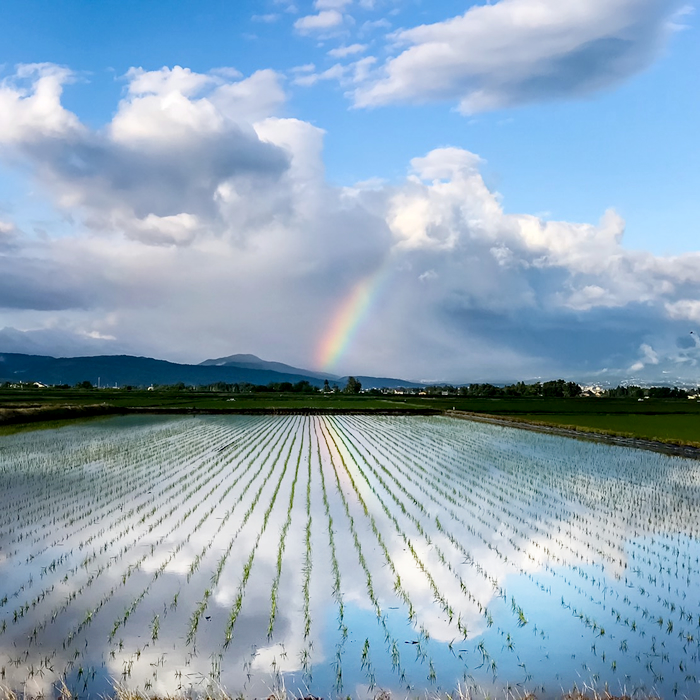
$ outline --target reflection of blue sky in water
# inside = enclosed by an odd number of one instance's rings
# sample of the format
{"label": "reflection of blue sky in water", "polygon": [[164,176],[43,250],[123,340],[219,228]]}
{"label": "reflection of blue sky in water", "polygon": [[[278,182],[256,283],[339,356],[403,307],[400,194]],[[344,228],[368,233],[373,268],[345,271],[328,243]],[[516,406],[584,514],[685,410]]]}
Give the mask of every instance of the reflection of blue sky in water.
{"label": "reflection of blue sky in water", "polygon": [[[699,696],[700,546],[697,540],[698,464],[659,455],[440,419],[301,418],[235,418],[118,420],[7,439],[0,460],[0,547],[0,627],[0,651],[7,685],[48,692],[58,676],[64,675],[72,689],[95,696],[105,693],[113,679],[139,691],[162,694],[219,687],[251,697],[265,697],[283,682],[288,691],[335,696],[339,643],[344,695],[367,697],[370,683],[399,695],[477,686],[500,694],[506,684],[547,697],[583,683],[613,690],[655,689],[665,696]],[[321,473],[324,477],[337,551],[347,639],[339,631]],[[307,483],[311,516],[310,637],[304,639],[303,587]],[[268,640],[271,584],[276,572],[279,542],[290,504],[292,517],[283,554],[274,633]],[[222,648],[226,625],[242,579],[243,565],[257,546],[230,648]],[[352,531],[354,527],[382,617],[378,620]],[[193,613],[205,599],[195,642],[186,641]],[[397,574],[414,610],[413,623],[394,583]],[[429,583],[428,574],[455,614],[451,622]],[[211,577],[233,540],[217,586]],[[278,483],[280,491],[263,532],[264,516]],[[312,445],[311,482],[308,478],[308,445]],[[457,618],[468,628],[466,641],[457,627]],[[310,679],[301,660],[309,650]],[[364,511],[355,489],[361,494],[375,525]],[[154,618],[158,617],[159,636],[152,639]],[[528,623],[518,626],[520,605]]]}
{"label": "reflection of blue sky in water", "polygon": [[[629,693],[657,693],[663,697],[695,697],[699,689],[700,669],[698,647],[700,580],[692,578],[689,591],[680,577],[692,561],[697,567],[700,559],[700,544],[688,538],[656,537],[633,541],[626,548],[631,558],[626,577],[607,576],[596,566],[536,573],[538,584],[546,589],[548,595],[528,599],[529,622],[506,633],[497,629],[510,623],[510,611],[504,602],[493,604],[494,626],[470,640],[457,639],[451,644],[431,639],[423,639],[408,623],[402,609],[386,609],[387,626],[398,641],[405,681],[401,682],[382,629],[372,610],[346,605],[345,620],[349,630],[343,653],[343,692],[354,697],[372,696],[368,689],[372,669],[377,690],[389,690],[399,695],[428,689],[451,692],[458,686],[477,685],[483,690],[501,691],[506,684],[518,691],[537,689],[538,697],[560,697],[563,690],[584,686]],[[305,684],[301,674],[290,674],[284,679],[287,689],[304,688],[318,695],[328,695],[335,686],[335,668],[330,661],[313,669],[313,683]],[[329,651],[339,642],[337,614],[330,608],[324,624],[323,647]],[[646,565],[640,560],[644,551],[652,557],[678,553],[678,580],[669,560],[660,580],[659,566]],[[511,577],[505,582],[507,590],[517,598],[527,593],[531,585],[526,577]],[[369,643],[371,668],[361,669],[362,650],[366,639]],[[648,580],[656,578],[665,595],[650,592]],[[433,684],[429,680],[429,657],[440,674]],[[489,660],[496,660],[497,674],[494,680]]]}
{"label": "reflection of blue sky in water", "polygon": [[[700,663],[698,657],[700,582],[696,573],[700,560],[700,543],[687,537],[656,536],[627,542],[628,565],[625,574],[618,579],[597,567],[557,568],[550,572],[536,572],[537,581],[549,595],[528,599],[528,612],[532,621],[513,634],[515,654],[499,654],[499,676],[512,679],[525,676],[533,678],[527,687],[544,686],[548,694],[561,695],[561,690],[585,683],[600,689],[607,685],[611,691],[658,693],[663,697],[696,697],[700,689]],[[511,577],[504,582],[509,592],[520,598],[530,582],[524,577]],[[487,647],[500,648],[494,634],[490,631],[483,635]],[[514,657],[523,665],[519,677],[509,662]],[[695,566],[695,575],[688,577],[688,564]],[[487,681],[475,673],[481,684]],[[657,564],[657,560],[665,560],[665,566]]]}

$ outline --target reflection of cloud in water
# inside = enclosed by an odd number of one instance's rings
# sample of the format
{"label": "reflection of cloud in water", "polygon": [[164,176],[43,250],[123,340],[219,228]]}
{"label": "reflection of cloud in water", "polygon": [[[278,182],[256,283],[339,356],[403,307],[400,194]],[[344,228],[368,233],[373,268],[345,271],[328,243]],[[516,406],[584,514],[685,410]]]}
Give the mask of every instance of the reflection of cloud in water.
{"label": "reflection of cloud in water", "polygon": [[[367,696],[369,666],[362,667],[361,652],[366,641],[377,686],[404,694],[406,682],[417,692],[436,687],[449,691],[468,673],[488,686],[490,660],[497,662],[499,689],[508,680],[526,684],[528,674],[553,690],[596,675],[612,684],[628,675],[635,687],[655,682],[653,674],[635,659],[647,659],[654,638],[666,646],[652,669],[665,677],[657,685],[670,695],[675,682],[690,697],[700,690],[670,665],[683,659],[689,674],[700,675],[682,636],[696,632],[685,616],[700,595],[700,554],[696,534],[700,473],[697,465],[658,455],[443,420],[333,418],[333,422],[349,431],[382,429],[398,438],[377,451],[377,460],[392,470],[391,455],[416,481],[401,484],[425,504],[421,511],[398,490],[393,494],[407,506],[405,515],[364,463],[365,481],[349,449],[342,455],[370,511],[416,614],[413,624],[395,588],[395,578],[345,471],[334,454],[340,484],[354,522],[382,616],[378,621],[325,446],[321,454],[339,562],[347,639],[343,641],[330,568],[327,521],[314,442],[312,451],[311,518],[310,638],[304,639],[303,569],[305,558],[307,456],[309,419],[264,419],[277,431],[297,427],[297,441],[264,534],[260,538],[230,647],[223,649],[225,627],[282,467],[279,463],[230,551],[218,586],[212,586],[212,576],[272,462],[267,464],[223,528],[221,518],[240,491],[221,497],[234,473],[226,470],[192,496],[167,520],[148,529],[164,512],[165,498],[179,492],[175,487],[158,499],[155,494],[189,471],[217,469],[216,444],[229,443],[238,419],[210,418],[184,423],[159,419],[140,432],[136,421],[55,433],[66,445],[57,451],[67,476],[52,466],[43,478],[26,480],[27,494],[37,494],[37,521],[19,527],[28,537],[7,546],[18,533],[0,535],[0,579],[8,590],[8,602],[0,607],[0,655],[18,663],[5,663],[7,684],[47,695],[61,673],[77,691],[88,677],[90,692],[99,692],[114,678],[139,691],[163,694],[221,686],[253,697],[267,694],[280,682],[324,696],[333,689],[336,654],[340,653],[346,692]],[[84,451],[88,471],[80,467],[81,445],[97,434],[111,447],[101,457],[113,476],[126,466],[131,443],[148,446],[143,469],[184,449],[176,471],[163,473],[154,494],[134,493],[130,500],[148,505],[112,530],[109,522],[67,524],[96,494],[94,481],[102,472],[93,447]],[[300,438],[305,440],[277,595],[277,611],[272,639],[267,637],[280,534],[285,521]],[[35,453],[47,455],[45,434],[4,442],[3,465]],[[51,494],[53,479],[62,498],[50,528],[63,546],[47,550],[39,494]],[[415,456],[434,477],[440,464],[447,468],[441,487],[459,499],[456,506],[431,489],[408,457],[422,445],[433,457]],[[451,623],[395,524],[379,504],[370,483],[381,496],[455,615]],[[212,589],[193,645],[186,645],[189,623],[207,588]],[[398,643],[405,683],[392,666],[391,643]],[[1,512],[11,512],[15,493],[0,489]],[[44,570],[60,550],[74,553],[52,570]],[[521,605],[529,622],[520,628],[510,598]],[[493,625],[460,587],[460,580],[492,617]],[[133,612],[109,642],[112,627],[134,603]],[[198,508],[176,529],[173,524],[194,505]],[[466,642],[457,628],[457,617],[469,629]],[[427,679],[431,660],[437,675],[434,687]],[[471,555],[471,566],[446,532]],[[313,426],[330,425],[330,418],[313,418]],[[434,495],[433,501],[417,489],[420,483]],[[411,443],[419,425],[421,445]],[[29,607],[14,623],[13,611]],[[252,452],[256,468],[265,456]],[[156,615],[161,633],[152,638]],[[199,566],[187,581],[193,561]],[[80,627],[90,610],[92,621]],[[94,537],[82,550],[78,543]]]}

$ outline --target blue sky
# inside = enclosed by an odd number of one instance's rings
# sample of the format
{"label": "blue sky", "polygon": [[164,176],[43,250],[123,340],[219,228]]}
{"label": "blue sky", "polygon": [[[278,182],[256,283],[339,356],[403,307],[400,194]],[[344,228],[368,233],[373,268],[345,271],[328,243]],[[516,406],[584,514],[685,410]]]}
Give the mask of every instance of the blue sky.
{"label": "blue sky", "polygon": [[189,361],[242,351],[307,366],[324,362],[318,349],[353,290],[370,275],[386,268],[389,281],[346,335],[343,351],[326,370],[460,381],[561,375],[693,377],[697,360],[685,337],[700,320],[697,193],[700,189],[700,45],[694,6],[658,0],[596,0],[563,6],[553,0],[504,0],[488,3],[388,0],[96,2],[3,2],[0,109],[0,270],[0,349],[62,354],[125,351]]}

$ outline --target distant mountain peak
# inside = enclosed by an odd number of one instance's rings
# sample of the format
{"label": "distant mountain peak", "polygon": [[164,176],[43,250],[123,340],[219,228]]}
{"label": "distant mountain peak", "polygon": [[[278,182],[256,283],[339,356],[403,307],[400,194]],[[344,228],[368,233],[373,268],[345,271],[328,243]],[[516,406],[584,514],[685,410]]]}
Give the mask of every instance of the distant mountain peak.
{"label": "distant mountain peak", "polygon": [[234,363],[247,363],[264,364],[265,361],[253,354],[239,353],[224,357],[206,360],[198,364],[205,366],[222,366]]}
{"label": "distant mountain peak", "polygon": [[252,369],[261,369],[285,373],[291,373],[319,379],[337,380],[341,379],[335,375],[301,368],[282,363],[263,360],[252,354],[246,354],[240,353],[224,357],[212,359],[208,359],[200,363],[201,366],[234,367]]}

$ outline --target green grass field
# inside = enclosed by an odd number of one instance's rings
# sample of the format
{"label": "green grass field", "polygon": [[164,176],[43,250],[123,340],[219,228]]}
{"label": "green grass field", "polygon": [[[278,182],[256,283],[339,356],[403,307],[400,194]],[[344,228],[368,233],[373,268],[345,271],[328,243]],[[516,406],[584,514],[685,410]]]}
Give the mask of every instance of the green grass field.
{"label": "green grass field", "polygon": [[[518,419],[527,421],[671,442],[700,444],[700,402],[686,399],[648,399],[640,402],[634,399],[592,398],[559,399],[555,398],[508,398],[484,399],[449,397],[426,397],[391,395],[382,396],[333,394],[325,395],[281,394],[275,393],[235,394],[201,391],[79,390],[75,389],[17,390],[0,390],[0,415],[6,409],[36,409],[67,406],[91,406],[102,404],[116,408],[219,411],[224,412],[294,410],[350,410],[367,411],[400,410],[408,412],[456,410]],[[52,423],[56,423],[56,416],[52,416]]]}
{"label": "green grass field", "polygon": [[644,414],[618,414],[605,415],[577,414],[563,414],[544,416],[533,414],[518,415],[521,419],[534,422],[541,422],[564,427],[570,426],[591,431],[616,434],[665,442],[674,442],[700,445],[700,415],[696,414],[665,413],[652,415]]}

